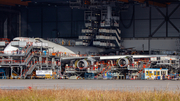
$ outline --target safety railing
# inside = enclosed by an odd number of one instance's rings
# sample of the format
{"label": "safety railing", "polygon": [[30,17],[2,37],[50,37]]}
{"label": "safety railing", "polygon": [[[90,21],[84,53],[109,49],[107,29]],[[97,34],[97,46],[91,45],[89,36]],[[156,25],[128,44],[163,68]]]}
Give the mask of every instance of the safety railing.
{"label": "safety railing", "polygon": [[9,55],[20,56],[18,55],[22,56],[20,55],[26,55],[30,52],[33,47],[32,42],[30,42],[26,45],[28,46],[23,47],[22,51],[21,49],[20,49],[9,51],[0,51],[0,54],[3,55],[4,54],[5,55]]}
{"label": "safety railing", "polygon": [[[37,51],[33,51],[32,54],[35,55],[48,56],[46,57],[50,56],[63,57],[76,57],[83,56],[87,56],[87,54],[83,54],[79,55],[68,52],[55,52],[51,51],[51,52]],[[9,53],[14,56],[24,56],[25,54],[25,56],[29,54],[29,53],[33,47],[31,44],[27,49],[24,48],[23,50],[13,51],[5,51],[7,52],[3,51],[0,51],[0,54]]]}
{"label": "safety railing", "polygon": [[24,65],[24,60],[19,60],[5,59],[0,59],[0,65],[17,65],[21,64]]}
{"label": "safety railing", "polygon": [[26,65],[27,65],[33,56],[32,52],[31,54],[30,52],[28,56],[25,60]]}
{"label": "safety railing", "polygon": [[60,61],[45,61],[47,60],[43,61],[34,61],[36,62],[32,61],[31,62],[31,58],[34,56],[31,54],[29,54],[27,58],[24,60],[23,59],[21,60],[5,59],[0,59],[0,65],[28,65],[26,66],[33,64],[31,63],[41,64],[45,64],[50,65],[54,64],[55,65],[60,66],[61,62],[60,64]]}
{"label": "safety railing", "polygon": [[155,65],[163,65],[170,66],[177,69],[178,68],[180,68],[179,61],[178,59],[174,60],[168,60],[170,61],[166,60],[156,60],[157,64]]}
{"label": "safety railing", "polygon": [[32,43],[30,43],[29,46],[25,51],[26,54],[28,54],[31,50],[33,47]]}
{"label": "safety railing", "polygon": [[35,69],[36,65],[37,64],[33,64],[26,73],[24,77],[25,79],[27,75],[31,74],[34,69]]}
{"label": "safety railing", "polygon": [[25,51],[21,50],[17,50],[19,51],[15,50],[13,51],[0,51],[0,54],[3,55],[3,54],[6,55],[15,55],[13,56],[25,55]]}
{"label": "safety railing", "polygon": [[27,65],[33,56],[31,53],[30,53],[26,59],[24,60],[25,59],[20,60],[10,59],[0,59],[0,65],[25,65],[26,64]]}
{"label": "safety railing", "polygon": [[24,79],[25,79],[27,75],[26,74],[28,71],[28,69],[26,69],[23,71],[23,75],[22,75]]}

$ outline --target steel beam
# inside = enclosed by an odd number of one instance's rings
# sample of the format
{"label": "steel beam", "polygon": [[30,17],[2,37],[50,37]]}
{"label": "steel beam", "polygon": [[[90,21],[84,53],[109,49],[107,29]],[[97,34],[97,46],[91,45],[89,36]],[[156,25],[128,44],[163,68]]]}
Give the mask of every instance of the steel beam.
{"label": "steel beam", "polygon": [[169,19],[169,23],[178,31],[179,34],[180,31]]}
{"label": "steel beam", "polygon": [[176,5],[176,8],[170,13],[168,17],[168,21],[178,32],[179,34],[180,31],[169,19],[172,14],[180,7],[180,5],[179,3],[177,7]]}
{"label": "steel beam", "polygon": [[59,37],[58,32],[58,8],[56,6],[56,36]]}
{"label": "steel beam", "polygon": [[176,5],[176,8],[169,14],[169,18],[179,7],[180,5],[179,3],[177,7]]}
{"label": "steel beam", "polygon": [[23,69],[21,65],[20,67],[20,76],[21,74],[20,78],[22,79],[22,71]]}
{"label": "steel beam", "polygon": [[168,23],[170,23],[179,33],[180,31],[170,20],[170,16],[179,8],[180,4],[179,3],[177,7],[176,5],[176,7],[168,16],[168,4],[166,7],[166,15],[164,14],[163,13],[160,9],[156,7],[156,8],[159,12],[165,19],[158,27],[151,35],[151,37],[157,32],[162,25],[166,22],[166,37],[168,37]]}
{"label": "steel beam", "polygon": [[28,33],[28,24],[29,12],[28,8],[26,8],[26,13],[27,11],[26,15],[27,13],[27,17],[26,21],[27,19],[26,23],[27,21],[26,25],[27,29],[26,28],[27,34],[27,38],[29,36]]}
{"label": "steel beam", "polygon": [[11,67],[11,80],[13,77],[12,73],[13,71],[13,67],[11,65],[10,69]]}
{"label": "steel beam", "polygon": [[43,8],[41,8],[41,38],[43,38]]}
{"label": "steel beam", "polygon": [[160,9],[156,7],[156,8],[163,17],[166,17]]}
{"label": "steel beam", "polygon": [[71,38],[73,35],[72,36],[73,33],[72,28],[73,24],[72,26],[73,22],[72,24],[73,20],[73,9],[71,9]]}
{"label": "steel beam", "polygon": [[151,7],[149,7],[149,32],[148,45],[149,54],[151,54],[150,44],[151,36],[151,19],[152,19],[151,15],[152,11],[151,13]]}
{"label": "steel beam", "polygon": [[18,19],[18,25],[17,23],[18,29],[18,33],[17,33],[19,37],[23,36],[21,35],[21,31],[22,27],[21,28],[22,23],[21,20],[22,22],[21,16],[21,12],[19,12],[18,16],[17,14],[18,18],[17,21]]}
{"label": "steel beam", "polygon": [[162,28],[160,27],[165,23],[165,19],[156,29],[151,35],[151,37],[160,29],[158,28]]}
{"label": "steel beam", "polygon": [[8,14],[7,21],[7,38],[13,39],[11,38],[15,35],[12,35],[12,25],[11,27],[12,23],[12,17],[13,15],[12,14]]}
{"label": "steel beam", "polygon": [[166,24],[166,37],[168,37],[168,23],[169,19],[168,14],[168,4],[166,7],[166,14],[165,18]]}
{"label": "steel beam", "polygon": [[133,39],[135,36],[135,5],[133,5]]}
{"label": "steel beam", "polygon": [[152,18],[151,13],[152,13],[151,8],[150,6],[149,9],[149,37],[151,37],[151,22]]}
{"label": "steel beam", "polygon": [[3,21],[0,21],[0,34],[1,32],[0,37],[2,37],[3,39],[4,35],[4,25]]}
{"label": "steel beam", "polygon": [[[155,31],[153,33],[149,35],[149,37],[153,37],[153,35],[160,29],[158,28],[162,28],[160,27],[165,23],[166,19],[155,29]],[[166,17],[160,9],[156,7],[156,8],[161,15],[165,18],[166,18]]]}

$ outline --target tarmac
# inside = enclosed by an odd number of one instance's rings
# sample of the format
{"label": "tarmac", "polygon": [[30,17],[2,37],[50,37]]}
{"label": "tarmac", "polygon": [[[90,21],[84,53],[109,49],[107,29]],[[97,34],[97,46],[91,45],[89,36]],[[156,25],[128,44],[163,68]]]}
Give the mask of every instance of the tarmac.
{"label": "tarmac", "polygon": [[0,89],[6,89],[10,90],[15,89],[25,89],[29,88],[36,89],[77,89],[98,90],[126,90],[131,91],[136,90],[134,91],[141,90],[165,90],[180,91],[180,79],[179,81],[165,80],[51,80],[47,79],[25,80],[17,80],[13,79],[15,80],[0,80]]}

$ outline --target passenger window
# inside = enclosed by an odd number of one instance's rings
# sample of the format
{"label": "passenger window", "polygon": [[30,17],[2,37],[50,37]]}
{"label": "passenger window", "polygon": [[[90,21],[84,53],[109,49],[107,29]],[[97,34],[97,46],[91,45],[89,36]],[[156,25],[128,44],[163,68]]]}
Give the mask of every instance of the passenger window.
{"label": "passenger window", "polygon": [[160,71],[157,71],[157,75],[160,75],[159,72]]}
{"label": "passenger window", "polygon": [[146,71],[146,75],[148,75],[148,71]]}
{"label": "passenger window", "polygon": [[156,71],[154,71],[154,75],[156,75]]}

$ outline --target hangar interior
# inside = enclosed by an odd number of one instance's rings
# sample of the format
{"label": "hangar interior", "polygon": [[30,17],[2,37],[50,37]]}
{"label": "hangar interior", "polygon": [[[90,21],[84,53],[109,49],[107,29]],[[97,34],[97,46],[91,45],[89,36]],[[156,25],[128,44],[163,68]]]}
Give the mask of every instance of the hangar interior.
{"label": "hangar interior", "polygon": [[121,32],[121,47],[128,48],[132,47],[133,49],[146,51],[157,50],[161,50],[178,51],[180,47],[179,46],[179,31],[180,27],[179,23],[180,17],[179,11],[180,9],[180,5],[178,0],[14,0],[8,0],[4,1],[0,1],[1,6],[0,13],[1,13],[0,30],[1,34],[0,35],[1,38],[7,38],[12,39],[15,37],[32,37],[51,38],[55,38],[78,39],[78,35],[82,35],[82,29],[85,28],[85,12],[88,11],[96,12],[98,15],[102,12],[107,5],[111,5],[113,13],[118,17],[119,21],[119,26],[118,28]]}
{"label": "hangar interior", "polygon": [[71,78],[106,79],[109,74],[111,79],[125,79],[134,77],[140,79],[159,79],[166,75],[167,80],[169,77],[168,72],[173,77],[180,72],[180,60],[179,56],[180,44],[180,27],[179,22],[180,18],[179,14],[180,6],[180,2],[177,0],[5,0],[0,0],[0,46],[3,46],[3,50],[0,54],[0,69],[1,73],[0,77],[6,78],[16,78],[25,79],[40,76],[61,79],[65,77]]}

